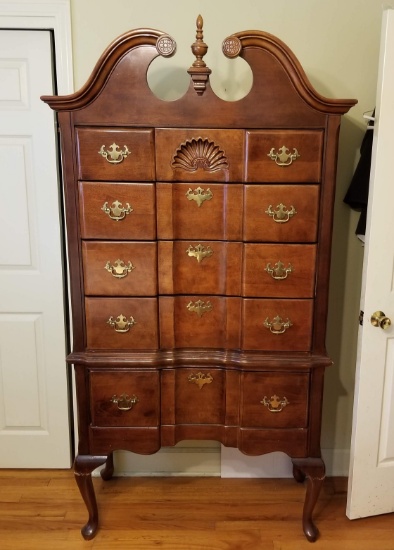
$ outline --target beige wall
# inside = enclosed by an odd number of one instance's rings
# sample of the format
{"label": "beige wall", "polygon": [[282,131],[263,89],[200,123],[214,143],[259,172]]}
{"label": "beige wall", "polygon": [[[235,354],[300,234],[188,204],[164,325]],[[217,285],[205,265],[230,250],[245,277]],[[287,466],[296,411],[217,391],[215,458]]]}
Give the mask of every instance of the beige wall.
{"label": "beige wall", "polygon": [[[210,48],[205,60],[213,72],[212,86],[219,95],[232,98],[242,93],[243,81],[250,82],[242,60],[235,66],[221,55],[221,41],[234,32],[250,29],[264,30],[277,36],[292,49],[318,92],[333,98],[357,98],[359,102],[343,120],[340,143],[333,249],[333,258],[327,348],[336,365],[327,371],[323,423],[322,446],[327,449],[346,450],[350,444],[360,289],[363,250],[354,233],[358,217],[342,201],[353,172],[366,124],[361,115],[374,107],[381,22],[383,4],[381,0],[243,0],[239,2],[225,0],[202,0],[193,3],[182,0],[137,2],[132,0],[71,0],[75,87],[79,88],[84,83],[101,53],[114,38],[128,30],[139,27],[151,27],[171,34],[178,44],[178,54],[170,60],[159,59],[151,66],[150,81],[159,90],[164,71],[171,69],[171,79],[165,79],[164,86],[169,89],[168,98],[180,95],[187,83],[186,70],[193,60],[189,45],[194,41],[196,16],[200,13],[204,16],[204,38]],[[237,84],[231,87],[229,83],[237,74]]]}

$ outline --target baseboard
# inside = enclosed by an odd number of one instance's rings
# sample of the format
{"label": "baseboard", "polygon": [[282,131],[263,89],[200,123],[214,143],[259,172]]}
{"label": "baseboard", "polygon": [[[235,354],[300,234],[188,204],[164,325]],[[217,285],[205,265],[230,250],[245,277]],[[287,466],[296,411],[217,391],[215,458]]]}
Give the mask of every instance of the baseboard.
{"label": "baseboard", "polygon": [[[288,456],[282,453],[273,453],[256,457],[246,456],[236,449],[223,447],[211,442],[185,442],[174,447],[164,448],[154,455],[139,455],[127,452],[119,451],[115,453],[115,476],[220,476],[224,478],[283,478],[292,477],[292,464]],[[337,477],[348,476],[350,449],[323,449],[322,453],[326,466],[326,475],[330,477]]]}
{"label": "baseboard", "polygon": [[[283,453],[273,453],[261,456],[254,457],[245,455],[236,449],[230,448],[222,447],[221,456],[221,477],[226,478],[285,478],[292,477],[292,466],[291,459]],[[326,476],[331,477],[337,477],[348,476],[349,469],[350,449],[322,449],[322,456],[326,466]]]}

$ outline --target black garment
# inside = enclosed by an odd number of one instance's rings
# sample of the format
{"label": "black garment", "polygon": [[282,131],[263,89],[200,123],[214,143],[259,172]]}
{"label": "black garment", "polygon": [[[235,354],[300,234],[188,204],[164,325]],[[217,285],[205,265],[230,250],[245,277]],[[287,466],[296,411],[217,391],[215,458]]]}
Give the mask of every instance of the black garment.
{"label": "black garment", "polygon": [[[343,201],[353,209],[361,212],[358,224],[356,230],[356,235],[365,235],[369,187],[373,137],[373,129],[367,129],[360,148],[360,158],[354,174],[347,192]],[[371,121],[369,125],[374,124]]]}

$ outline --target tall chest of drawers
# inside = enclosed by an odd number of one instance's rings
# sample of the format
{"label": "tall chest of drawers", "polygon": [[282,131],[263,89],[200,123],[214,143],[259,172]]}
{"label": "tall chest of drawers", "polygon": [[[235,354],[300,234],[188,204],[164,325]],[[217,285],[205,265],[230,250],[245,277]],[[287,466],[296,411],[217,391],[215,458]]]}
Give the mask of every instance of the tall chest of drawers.
{"label": "tall chest of drawers", "polygon": [[292,457],[295,480],[307,482],[302,528],[311,542],[318,536],[311,516],[325,473],[320,451],[321,410],[324,370],[331,362],[325,350],[325,340],[332,218],[340,118],[356,101],[322,98],[312,87],[295,56],[279,39],[258,30],[233,34],[222,43],[226,57],[243,57],[253,70],[253,85],[247,97],[230,103],[215,96],[209,85],[210,71],[203,59],[207,49],[199,16],[188,92],[176,101],[164,101],[156,97],[147,84],[147,68],[158,55],[169,56],[175,52],[175,40],[162,32],[146,29],[130,31],[113,42],[102,55],[85,87],[71,96],[42,97],[58,114],[61,137],[72,313],[73,347],[67,361],[75,366],[78,409],[79,447],[74,466],[75,476],[90,517],[81,532],[87,540],[97,534],[98,511],[90,473],[103,463],[103,480],[113,475],[113,451],[123,449],[147,455],[185,439],[211,439],[253,456],[280,450]]}

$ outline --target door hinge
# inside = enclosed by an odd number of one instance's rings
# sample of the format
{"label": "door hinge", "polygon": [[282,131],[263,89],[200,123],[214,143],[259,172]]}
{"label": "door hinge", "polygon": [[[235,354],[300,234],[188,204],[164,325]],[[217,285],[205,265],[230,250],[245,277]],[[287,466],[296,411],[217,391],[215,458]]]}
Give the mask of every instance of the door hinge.
{"label": "door hinge", "polygon": [[360,310],[359,317],[359,323],[362,327],[363,323],[364,311]]}

